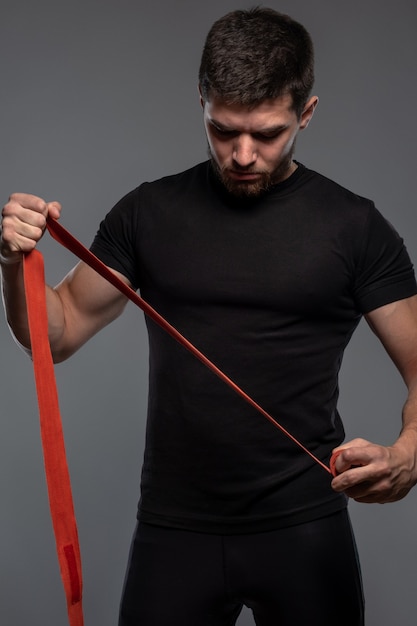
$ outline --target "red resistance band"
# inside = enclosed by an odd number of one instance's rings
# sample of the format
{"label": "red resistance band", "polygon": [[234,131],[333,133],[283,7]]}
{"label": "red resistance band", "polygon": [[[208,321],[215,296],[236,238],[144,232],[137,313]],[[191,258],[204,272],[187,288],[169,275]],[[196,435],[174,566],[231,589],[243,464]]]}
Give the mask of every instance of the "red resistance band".
{"label": "red resistance band", "polygon": [[[48,325],[45,295],[45,283],[42,253],[35,250],[24,256],[24,272],[30,334],[41,425],[41,434],[50,506],[62,579],[66,595],[68,614],[70,626],[83,626],[82,599],[82,581],[81,562],[76,522],[74,512],[69,474],[67,464],[53,363],[48,338]],[[55,220],[48,218],[46,227],[53,238],[106,279],[200,361],[308,455],[326,471],[333,476],[337,474],[335,463],[338,453],[332,456],[329,468],[236,384],[132,289],[121,280],[103,263]]]}
{"label": "red resistance band", "polygon": [[59,564],[67,602],[67,609],[70,626],[83,626],[81,561],[76,522],[72,498],[70,479],[67,464],[53,362],[48,339],[48,324],[46,304],[43,257],[39,251],[35,250],[24,257],[24,276],[32,354],[39,407],[41,436],[50,507]]}

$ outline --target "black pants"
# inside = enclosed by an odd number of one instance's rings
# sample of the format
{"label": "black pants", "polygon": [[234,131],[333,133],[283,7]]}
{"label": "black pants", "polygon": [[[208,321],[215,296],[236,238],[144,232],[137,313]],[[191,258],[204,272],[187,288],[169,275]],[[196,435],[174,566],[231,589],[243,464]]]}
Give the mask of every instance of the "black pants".
{"label": "black pants", "polygon": [[251,609],[257,626],[363,626],[363,601],[361,580],[355,545],[347,512],[343,511],[319,520],[272,532],[241,535],[210,535],[138,524],[133,542],[121,606],[119,626],[234,626],[244,604]]}

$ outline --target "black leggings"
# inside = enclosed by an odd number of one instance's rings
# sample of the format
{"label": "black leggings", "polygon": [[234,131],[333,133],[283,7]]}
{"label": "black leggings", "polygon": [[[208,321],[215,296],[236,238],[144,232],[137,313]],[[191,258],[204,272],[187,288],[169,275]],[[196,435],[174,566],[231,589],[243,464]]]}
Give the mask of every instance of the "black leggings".
{"label": "black leggings", "polygon": [[132,546],[121,606],[119,626],[234,626],[244,604],[251,609],[257,626],[363,626],[363,600],[361,580],[355,545],[347,512],[343,511],[315,521],[271,532],[241,535],[212,535],[138,524]]}

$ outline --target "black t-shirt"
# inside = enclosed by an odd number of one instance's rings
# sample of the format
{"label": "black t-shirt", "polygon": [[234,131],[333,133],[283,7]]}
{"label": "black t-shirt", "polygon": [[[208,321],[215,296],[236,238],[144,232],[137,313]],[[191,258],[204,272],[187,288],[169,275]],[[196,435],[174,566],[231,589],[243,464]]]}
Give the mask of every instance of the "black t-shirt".
{"label": "black t-shirt", "polygon": [[[417,292],[413,269],[401,239],[368,199],[361,198],[300,164],[294,174],[263,197],[251,202],[232,199],[215,179],[209,163],[203,163],[185,172],[142,185],[125,196],[104,219],[91,249],[107,264],[127,277],[153,307],[314,454],[327,463],[333,447],[341,443],[345,433],[336,407],[338,396],[338,374],[344,350],[363,313]],[[347,500],[330,489],[330,475],[157,325],[147,319],[150,349],[149,407],[139,517],[149,523],[207,532],[234,533],[263,531],[320,517],[344,507]]]}

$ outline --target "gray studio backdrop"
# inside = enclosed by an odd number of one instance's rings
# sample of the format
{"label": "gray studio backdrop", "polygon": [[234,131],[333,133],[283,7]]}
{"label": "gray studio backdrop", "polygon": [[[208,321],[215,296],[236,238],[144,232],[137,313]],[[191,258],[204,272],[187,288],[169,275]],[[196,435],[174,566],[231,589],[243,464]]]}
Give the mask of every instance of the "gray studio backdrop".
{"label": "gray studio backdrop", "polygon": [[[63,202],[62,223],[88,245],[101,218],[122,195],[141,182],[176,172],[206,158],[206,149],[195,82],[202,42],[212,21],[227,11],[253,5],[249,2],[179,0],[150,3],[140,0],[2,1],[0,11],[1,120],[0,167],[1,204],[17,189]],[[416,1],[272,0],[269,5],[290,14],[307,25],[316,43],[318,108],[312,123],[298,142],[297,159],[361,194],[372,198],[404,237],[413,259],[417,259],[415,181],[417,37]],[[86,626],[114,626],[131,535],[134,526],[143,443],[147,388],[147,350],[142,314],[129,305],[126,314],[70,360],[56,368],[83,557]],[[65,626],[67,620],[47,504],[31,363],[15,345],[0,312],[1,379],[0,500],[0,623],[5,626]],[[417,563],[417,495],[416,491],[401,502],[388,506],[350,504],[361,557],[366,594],[368,626],[415,626]],[[405,389],[400,377],[363,322],[345,355],[340,406],[349,436],[362,436],[384,444],[392,442],[398,432]],[[48,281],[55,282],[75,263],[70,255],[46,236],[41,246],[46,259]],[[239,619],[239,626],[254,624],[246,610]]]}

